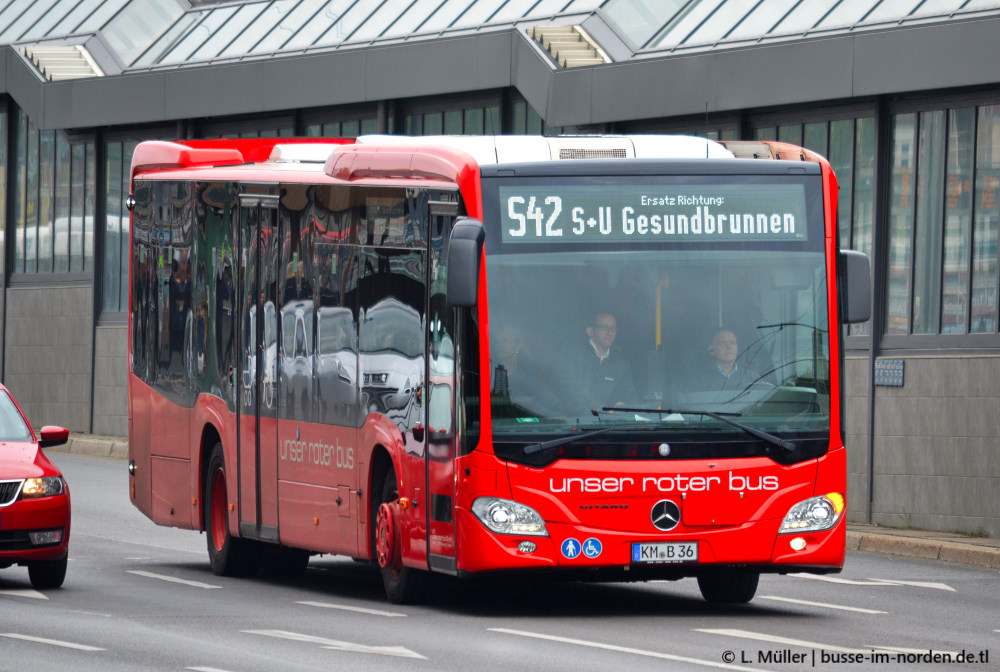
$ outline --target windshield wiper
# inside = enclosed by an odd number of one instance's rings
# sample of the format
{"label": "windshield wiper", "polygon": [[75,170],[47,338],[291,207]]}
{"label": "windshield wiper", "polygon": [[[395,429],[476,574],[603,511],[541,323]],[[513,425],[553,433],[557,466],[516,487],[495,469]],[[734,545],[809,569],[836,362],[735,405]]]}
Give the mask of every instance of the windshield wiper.
{"label": "windshield wiper", "polygon": [[524,454],[532,454],[546,451],[561,447],[576,441],[592,437],[609,431],[612,427],[605,427],[600,429],[588,432],[566,436],[543,442],[528,445],[523,448]]}
{"label": "windshield wiper", "polygon": [[606,407],[601,410],[615,410],[638,413],[654,413],[664,415],[678,414],[683,416],[687,414],[707,416],[741,430],[755,437],[763,440],[788,452],[795,452],[799,447],[794,443],[774,435],[736,421],[725,416],[734,416],[739,417],[740,413],[724,413],[702,410],[660,409],[627,408],[617,407]]}

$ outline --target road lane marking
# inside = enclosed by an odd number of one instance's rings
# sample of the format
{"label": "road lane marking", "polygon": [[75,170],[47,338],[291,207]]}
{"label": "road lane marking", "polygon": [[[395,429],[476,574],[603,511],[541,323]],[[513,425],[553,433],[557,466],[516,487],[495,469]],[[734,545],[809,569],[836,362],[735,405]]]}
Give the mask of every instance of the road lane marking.
{"label": "road lane marking", "polygon": [[408,614],[352,606],[312,601],[298,601],[297,604],[322,608],[335,609],[380,616],[389,617],[406,617]]}
{"label": "road lane marking", "polygon": [[840,584],[866,586],[909,586],[934,589],[955,592],[955,589],[943,583],[914,581],[907,581],[888,579],[883,579],[869,578],[865,580],[854,580],[836,577],[828,575],[820,575],[804,573],[794,573],[787,576],[798,578],[817,580]]}
{"label": "road lane marking", "polygon": [[827,575],[820,575],[804,573],[794,573],[787,575],[796,578],[807,579],[823,581],[833,583],[849,585],[872,586],[884,586],[901,585],[879,580],[853,580]]}
{"label": "road lane marking", "polygon": [[956,592],[955,589],[943,583],[933,582],[908,581],[885,579],[878,579],[878,581],[894,585],[902,585],[925,588]]}
{"label": "road lane marking", "polygon": [[128,573],[143,577],[181,584],[204,589],[220,589],[221,586],[203,583],[201,582],[182,579],[176,577],[138,570],[126,570]]}
{"label": "road lane marking", "polygon": [[761,672],[761,668],[751,668],[718,662],[663,653],[613,645],[603,643],[544,634],[503,628],[489,628],[488,630],[493,632],[562,643],[636,655],[721,669]]}
{"label": "road lane marking", "polygon": [[253,634],[321,645],[323,648],[348,652],[365,653],[388,656],[421,659],[426,660],[426,657],[399,646],[372,646],[353,643],[279,630],[243,630],[247,634]]}
{"label": "road lane marking", "polygon": [[839,646],[804,640],[800,640],[736,629],[695,629],[695,631],[700,632],[738,638],[790,646],[795,646],[809,649],[858,654],[871,654],[871,649],[844,648]]}
{"label": "road lane marking", "polygon": [[26,635],[15,633],[0,633],[0,637],[4,637],[12,639],[16,639],[66,648],[89,652],[103,651],[106,649],[69,642]]}
{"label": "road lane marking", "polygon": [[870,614],[886,614],[889,612],[848,606],[809,601],[775,596],[758,596],[757,599],[771,600],[795,604],[847,611]]}
{"label": "road lane marking", "polygon": [[4,595],[16,597],[21,597],[45,600],[49,599],[46,595],[38,591],[27,589],[10,589],[8,590],[0,590],[0,595]]}
{"label": "road lane marking", "polygon": [[183,669],[189,670],[193,672],[232,672],[230,671],[219,668],[207,667],[202,667],[187,667]]}

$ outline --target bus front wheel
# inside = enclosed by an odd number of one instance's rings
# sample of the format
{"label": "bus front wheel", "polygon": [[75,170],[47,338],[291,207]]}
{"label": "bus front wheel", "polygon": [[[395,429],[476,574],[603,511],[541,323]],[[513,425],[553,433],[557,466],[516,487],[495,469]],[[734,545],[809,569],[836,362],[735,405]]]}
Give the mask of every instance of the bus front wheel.
{"label": "bus front wheel", "polygon": [[214,573],[221,576],[246,576],[256,573],[260,555],[253,550],[253,542],[231,536],[228,524],[227,475],[222,444],[217,442],[212,451],[206,472],[204,502],[205,529],[207,537],[207,548],[211,566]]}
{"label": "bus front wheel", "polygon": [[699,588],[705,600],[711,603],[722,604],[742,604],[749,603],[753,598],[757,590],[759,579],[759,572],[732,569],[718,571],[700,575],[697,577]]}
{"label": "bus front wheel", "polygon": [[427,581],[426,573],[403,565],[401,560],[398,493],[395,474],[391,469],[386,475],[377,502],[375,533],[375,545],[376,557],[381,573],[386,594],[390,602],[397,604],[415,603],[423,599]]}

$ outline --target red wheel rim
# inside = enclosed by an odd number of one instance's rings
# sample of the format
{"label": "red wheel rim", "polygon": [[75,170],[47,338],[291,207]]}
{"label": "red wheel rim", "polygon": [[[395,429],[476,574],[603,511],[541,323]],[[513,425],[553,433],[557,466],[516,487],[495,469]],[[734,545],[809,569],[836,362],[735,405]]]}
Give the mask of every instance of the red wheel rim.
{"label": "red wheel rim", "polygon": [[226,480],[224,470],[219,467],[214,474],[212,484],[211,516],[212,528],[210,532],[214,548],[218,551],[223,550],[225,544],[227,532],[226,487]]}
{"label": "red wheel rim", "polygon": [[387,503],[383,503],[378,507],[376,526],[376,550],[378,565],[383,568],[391,568],[397,564],[395,560],[396,556],[395,517],[392,507]]}

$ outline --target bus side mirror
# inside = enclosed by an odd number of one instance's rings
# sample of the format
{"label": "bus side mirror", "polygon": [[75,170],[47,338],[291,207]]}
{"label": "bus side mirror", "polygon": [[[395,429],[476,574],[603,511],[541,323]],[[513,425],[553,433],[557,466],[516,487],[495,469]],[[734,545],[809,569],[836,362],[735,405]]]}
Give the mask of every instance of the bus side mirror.
{"label": "bus side mirror", "polygon": [[839,252],[841,262],[840,266],[842,287],[841,295],[843,303],[842,310],[842,316],[844,323],[861,323],[870,319],[871,313],[871,271],[868,257],[863,253],[851,250],[843,250]]}
{"label": "bus side mirror", "polygon": [[485,235],[482,222],[472,218],[462,217],[456,220],[451,233],[448,252],[447,287],[447,298],[449,306],[458,307],[471,307],[476,305],[478,294],[478,283],[482,248]]}

